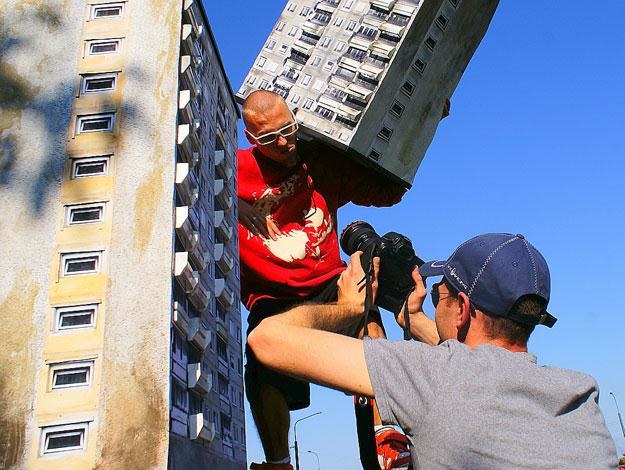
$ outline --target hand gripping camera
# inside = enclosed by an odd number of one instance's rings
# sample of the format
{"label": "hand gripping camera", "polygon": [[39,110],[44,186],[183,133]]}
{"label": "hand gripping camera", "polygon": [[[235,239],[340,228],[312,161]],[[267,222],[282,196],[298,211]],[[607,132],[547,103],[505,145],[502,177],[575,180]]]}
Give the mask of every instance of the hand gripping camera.
{"label": "hand gripping camera", "polygon": [[350,224],[342,231],[340,239],[340,246],[345,253],[350,255],[357,251],[362,251],[361,262],[364,271],[368,273],[372,266],[372,259],[377,256],[381,259],[378,276],[378,288],[376,301],[377,305],[398,315],[403,305],[415,285],[411,275],[414,268],[425,263],[415,253],[409,238],[394,232],[390,232],[380,237],[369,223],[361,221],[355,221]]}

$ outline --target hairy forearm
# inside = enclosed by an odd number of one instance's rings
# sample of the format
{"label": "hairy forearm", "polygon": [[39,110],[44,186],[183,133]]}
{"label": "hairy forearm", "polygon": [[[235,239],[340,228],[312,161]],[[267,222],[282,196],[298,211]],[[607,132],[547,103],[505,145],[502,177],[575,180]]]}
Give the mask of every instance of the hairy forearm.
{"label": "hairy forearm", "polygon": [[339,331],[349,327],[361,321],[363,314],[363,307],[356,304],[340,304],[336,303],[318,304],[304,304],[279,315],[272,317],[274,321],[290,325],[326,331]]}
{"label": "hairy forearm", "polygon": [[427,344],[436,345],[441,341],[434,321],[421,312],[410,314],[410,332],[413,337]]}

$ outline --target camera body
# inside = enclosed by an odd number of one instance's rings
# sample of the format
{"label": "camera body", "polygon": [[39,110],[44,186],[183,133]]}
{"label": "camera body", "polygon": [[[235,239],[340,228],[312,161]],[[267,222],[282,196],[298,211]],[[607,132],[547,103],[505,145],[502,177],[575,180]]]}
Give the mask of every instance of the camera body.
{"label": "camera body", "polygon": [[414,286],[411,274],[416,266],[420,266],[424,263],[415,253],[409,238],[394,232],[389,232],[382,236],[378,235],[370,224],[362,221],[355,221],[350,224],[342,231],[340,239],[340,246],[346,254],[350,255],[357,251],[362,251],[361,263],[365,272],[369,271],[374,257],[380,257],[380,264],[378,276],[378,289],[375,304],[398,315],[403,305]]}

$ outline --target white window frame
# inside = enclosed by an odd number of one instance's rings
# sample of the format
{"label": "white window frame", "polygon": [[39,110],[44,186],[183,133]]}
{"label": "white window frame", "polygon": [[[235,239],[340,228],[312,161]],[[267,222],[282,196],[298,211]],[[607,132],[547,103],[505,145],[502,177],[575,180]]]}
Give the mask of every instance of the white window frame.
{"label": "white window frame", "polygon": [[303,6],[300,12],[300,16],[306,16],[310,13],[311,9],[310,7],[304,6]]}
{"label": "white window frame", "polygon": [[345,49],[346,43],[342,41],[338,41],[336,45],[335,46],[334,51],[338,52],[342,52]]}
{"label": "white window frame", "polygon": [[[84,361],[74,361],[55,363],[49,365],[49,389],[53,391],[70,389],[75,388],[80,388],[91,387],[93,376],[94,360],[86,360]],[[80,383],[63,385],[57,385],[56,382],[58,377],[74,373],[77,371],[84,371],[86,380]]]}
{"label": "white window frame", "polygon": [[[88,329],[92,329],[96,326],[99,304],[95,303],[90,304],[86,304],[71,306],[56,307],[54,310],[53,325],[53,332],[58,333],[73,332],[77,330]],[[65,315],[70,316],[85,315],[88,311],[92,311],[91,318],[91,323],[86,324],[66,326],[62,326],[62,320]]]}
{"label": "white window frame", "polygon": [[319,65],[320,65],[321,61],[322,60],[320,56],[314,56],[314,57],[311,63],[311,66],[315,67]]}
{"label": "white window frame", "polygon": [[[81,422],[71,424],[46,426],[41,428],[40,455],[55,455],[61,453],[83,451],[87,448],[87,442],[89,423],[87,422]],[[56,449],[48,449],[50,437],[51,434],[61,434],[57,437],[63,437],[76,434],[80,435],[80,445],[76,446]]]}
{"label": "white window frame", "polygon": [[[84,134],[98,132],[112,132],[115,122],[115,112],[110,113],[94,114],[87,115],[77,116],[76,127],[76,134]],[[91,121],[96,121],[98,120],[107,120],[108,123],[106,129],[88,130],[84,130],[83,127],[86,122]]]}
{"label": "white window frame", "polygon": [[299,29],[297,26],[292,26],[288,33],[288,36],[295,37]]}
{"label": "white window frame", "polygon": [[[77,158],[73,159],[72,166],[72,179],[80,179],[84,178],[102,176],[106,176],[109,174],[110,164],[110,159],[111,155],[101,155],[103,156],[98,156],[83,158]],[[102,173],[95,173],[83,175],[78,175],[77,173],[78,169],[81,164],[96,164],[103,161],[105,169]]]}
{"label": "white window frame", "polygon": [[[88,56],[111,55],[119,54],[121,47],[121,38],[116,38],[114,39],[106,39],[90,40],[86,42],[86,50],[85,54]],[[93,46],[101,45],[108,43],[115,44],[116,46],[114,51],[100,52],[93,52]]]}
{"label": "white window frame", "polygon": [[325,36],[322,40],[320,46],[324,48],[328,48],[331,44],[332,42],[332,38]]}
{"label": "white window frame", "polygon": [[[82,75],[81,94],[85,94],[107,92],[115,90],[117,87],[118,73],[99,73],[97,74],[86,74]],[[95,90],[88,90],[88,83],[91,81],[95,81],[99,80],[102,81],[112,79],[112,87]]]}
{"label": "white window frame", "polygon": [[267,61],[267,58],[263,56],[260,56],[257,62],[257,66],[260,68],[263,68],[265,65]]}
{"label": "white window frame", "polygon": [[294,12],[296,10],[297,6],[294,2],[289,2],[286,9],[289,12]]}
{"label": "white window frame", "polygon": [[352,7],[354,3],[354,0],[347,0],[344,5],[343,8],[345,10],[350,10]]}
{"label": "white window frame", "polygon": [[302,86],[308,86],[310,83],[312,79],[312,76],[309,74],[305,74],[301,82]]}
{"label": "white window frame", "polygon": [[354,20],[350,20],[346,28],[347,31],[354,31],[357,25],[357,22]]}
{"label": "white window frame", "polygon": [[280,21],[277,25],[275,29],[276,31],[281,32],[283,31],[286,24],[285,22]]}
{"label": "white window frame", "polygon": [[330,71],[333,69],[335,62],[332,60],[328,60],[326,64],[324,66],[324,70],[326,71]]}
{"label": "white window frame", "polygon": [[338,27],[340,27],[342,24],[344,20],[344,18],[342,17],[337,17],[334,22],[334,25]]}
{"label": "white window frame", "polygon": [[[81,252],[61,253],[61,275],[64,277],[68,277],[80,275],[87,275],[96,274],[101,271],[103,252],[101,251],[93,251],[89,252]],[[92,270],[72,272],[68,271],[69,264],[71,261],[78,259],[95,259],[95,268]]]}
{"label": "white window frame", "polygon": [[311,109],[314,103],[314,100],[310,98],[308,98],[305,102],[303,106],[303,109],[307,109],[307,110]]}
{"label": "white window frame", "polygon": [[[66,226],[81,225],[99,223],[103,221],[105,216],[105,209],[106,203],[102,202],[97,203],[82,204],[68,205],[65,206],[66,210],[65,224]],[[87,211],[91,209],[99,209],[100,217],[97,219],[86,221],[72,221],[72,215],[77,211]]]}
{"label": "white window frame", "polygon": [[[90,18],[91,20],[106,19],[118,19],[123,17],[125,9],[125,2],[116,2],[112,3],[97,4],[91,5],[91,11]],[[117,15],[101,16],[97,16],[97,10],[113,9],[114,8],[119,8],[121,12]]]}
{"label": "white window frame", "polygon": [[273,39],[269,39],[266,44],[265,47],[266,50],[274,50],[275,47],[277,43],[277,41]]}
{"label": "white window frame", "polygon": [[256,76],[252,75],[248,78],[247,82],[249,85],[253,85],[254,84],[256,80]]}

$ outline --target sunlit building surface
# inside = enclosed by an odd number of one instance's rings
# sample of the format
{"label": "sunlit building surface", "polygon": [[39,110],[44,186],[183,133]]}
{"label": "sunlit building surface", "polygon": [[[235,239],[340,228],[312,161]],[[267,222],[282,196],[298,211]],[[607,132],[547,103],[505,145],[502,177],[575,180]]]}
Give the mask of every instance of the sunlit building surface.
{"label": "sunlit building surface", "polygon": [[235,187],[238,110],[202,5],[198,0],[155,2],[136,1],[34,2],[10,0],[0,11],[2,50],[1,82],[0,183],[2,253],[0,287],[0,312],[4,343],[0,351],[0,430],[0,468],[97,468],[106,469],[189,468],[243,469],[246,465]]}
{"label": "sunlit building surface", "polygon": [[410,184],[437,128],[446,99],[450,97],[487,29],[499,0],[291,0],[287,4],[237,95],[242,100],[254,89],[269,89],[281,94],[292,108],[297,108],[297,116],[307,134],[355,155],[360,159]]}

